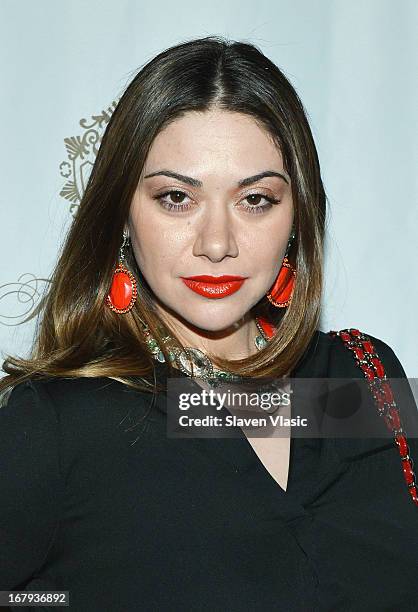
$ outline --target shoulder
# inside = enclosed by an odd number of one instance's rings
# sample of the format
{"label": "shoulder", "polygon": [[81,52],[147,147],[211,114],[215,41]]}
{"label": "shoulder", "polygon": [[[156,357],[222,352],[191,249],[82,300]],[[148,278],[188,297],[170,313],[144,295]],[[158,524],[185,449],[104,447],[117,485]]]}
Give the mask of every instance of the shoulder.
{"label": "shoulder", "polygon": [[105,377],[81,377],[75,378],[49,377],[47,378],[32,378],[13,387],[0,409],[0,417],[3,427],[6,423],[15,429],[17,435],[24,431],[38,431],[46,440],[53,435],[59,437],[60,443],[64,443],[66,447],[80,448],[84,445],[102,444],[106,440],[116,439],[115,432],[122,432],[122,428],[147,415],[153,394],[137,391],[116,380]]}
{"label": "shoulder", "polygon": [[67,424],[71,419],[76,420],[83,414],[88,421],[89,415],[96,414],[106,406],[108,395],[105,391],[107,383],[112,382],[102,378],[76,378],[70,379],[61,377],[32,378],[18,384],[7,390],[2,399],[0,414],[2,429],[7,425],[25,431],[38,429],[43,430],[45,438],[50,430],[56,430],[63,422]]}
{"label": "shoulder", "polygon": [[[315,378],[357,378],[365,376],[357,363],[353,351],[346,346],[340,337],[334,335],[333,331],[326,332],[317,329],[313,335],[306,349],[292,373],[292,377]],[[394,350],[385,342],[381,339],[369,334],[361,329],[362,337],[367,337],[373,346],[374,353],[382,363],[388,378],[402,378],[406,376],[403,368]]]}
{"label": "shoulder", "polygon": [[[329,339],[327,341],[329,348],[328,375],[335,377],[362,377],[364,375],[357,362],[354,351],[349,348],[344,342],[341,337],[336,335],[335,336],[333,331],[326,333],[320,332]],[[378,358],[382,364],[388,378],[406,378],[406,374],[400,361],[393,348],[381,339],[370,334],[364,330],[360,330],[359,342],[369,342],[372,346],[366,345],[366,348],[371,349],[374,356]]]}
{"label": "shoulder", "polygon": [[31,414],[38,407],[55,414],[56,418],[64,417],[66,413],[70,412],[74,414],[81,412],[85,415],[90,411],[103,409],[114,399],[122,400],[128,402],[133,395],[138,399],[138,395],[145,395],[114,379],[106,377],[47,377],[43,378],[32,378],[16,385],[7,392],[5,399],[2,403],[2,410],[7,411],[20,409],[26,411],[29,405]]}
{"label": "shoulder", "polygon": [[[383,366],[385,375],[393,397],[400,412],[401,420],[404,431],[410,434],[410,446],[416,456],[418,452],[418,416],[417,405],[410,384],[403,367],[394,349],[383,340],[370,334],[360,329],[359,341],[367,343],[365,347]],[[332,344],[330,345],[328,374],[329,378],[362,378],[366,380],[366,377],[359,365],[354,353],[344,342],[341,337],[327,334]]]}

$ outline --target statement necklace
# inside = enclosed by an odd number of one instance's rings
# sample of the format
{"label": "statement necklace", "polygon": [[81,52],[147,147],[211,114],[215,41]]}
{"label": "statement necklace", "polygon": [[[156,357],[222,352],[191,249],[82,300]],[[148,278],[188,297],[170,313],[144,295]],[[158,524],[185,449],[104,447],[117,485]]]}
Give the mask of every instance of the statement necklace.
{"label": "statement necklace", "polygon": [[[216,387],[225,382],[238,381],[242,380],[242,377],[231,372],[222,370],[214,366],[211,360],[204,352],[199,349],[190,347],[186,347],[182,350],[175,346],[170,346],[173,340],[172,336],[168,335],[163,338],[164,345],[168,350],[169,360],[175,363],[182,372],[189,376],[193,376],[204,379],[211,387]],[[255,322],[259,332],[254,339],[254,343],[257,349],[260,350],[265,347],[275,332],[275,327],[262,317],[256,317]],[[152,336],[148,327],[149,326],[145,326],[144,331],[148,348],[156,361],[164,363],[166,360],[162,351],[156,340]]]}

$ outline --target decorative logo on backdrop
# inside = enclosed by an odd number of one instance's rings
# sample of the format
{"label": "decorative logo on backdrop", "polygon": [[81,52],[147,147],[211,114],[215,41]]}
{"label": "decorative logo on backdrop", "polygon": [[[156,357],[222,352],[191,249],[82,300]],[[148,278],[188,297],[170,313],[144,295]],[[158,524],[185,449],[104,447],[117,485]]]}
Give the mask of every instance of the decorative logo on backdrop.
{"label": "decorative logo on backdrop", "polygon": [[109,121],[111,116],[117,105],[115,100],[108,108],[97,115],[92,115],[90,122],[83,118],[78,122],[85,131],[80,135],[64,138],[64,141],[67,153],[67,159],[61,162],[59,167],[61,176],[67,180],[59,194],[70,203],[70,214],[75,216],[83,194],[100,145],[105,128]]}
{"label": "decorative logo on backdrop", "polygon": [[[74,136],[64,138],[65,147],[67,152],[67,158],[61,162],[59,166],[60,174],[66,181],[60,192],[60,196],[70,203],[70,214],[75,217],[100,145],[106,127],[119,100],[112,102],[110,106],[96,115],[92,115],[90,120],[83,118],[78,122],[84,133]],[[0,285],[0,309],[4,312],[14,313],[9,315],[0,313],[0,324],[7,326],[14,326],[23,323],[34,307],[41,296],[41,292],[39,288],[39,283],[50,283],[49,279],[36,277],[28,272],[21,275],[16,281]]]}
{"label": "decorative logo on backdrop", "polygon": [[11,327],[25,323],[25,317],[30,314],[36,303],[41,296],[38,283],[42,283],[49,282],[49,279],[39,278],[35,277],[32,273],[27,272],[21,275],[16,282],[11,282],[0,286],[0,300],[2,308],[14,314],[6,315],[0,313],[0,323],[5,326]]}

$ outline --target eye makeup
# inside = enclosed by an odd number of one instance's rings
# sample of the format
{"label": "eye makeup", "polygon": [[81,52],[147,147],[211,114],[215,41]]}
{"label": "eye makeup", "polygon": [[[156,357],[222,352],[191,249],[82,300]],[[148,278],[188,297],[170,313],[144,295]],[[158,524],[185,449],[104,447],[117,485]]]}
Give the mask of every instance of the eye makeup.
{"label": "eye makeup", "polygon": [[[151,197],[155,200],[166,210],[176,212],[183,212],[191,209],[193,205],[182,202],[175,202],[166,199],[174,194],[181,197],[185,196],[190,197],[187,193],[179,189],[173,189],[171,190],[167,190],[153,196]],[[243,205],[243,209],[250,214],[262,214],[271,209],[273,205],[279,204],[281,200],[272,196],[270,196],[260,192],[255,192],[246,194],[242,201],[251,198],[261,198],[267,201],[263,204],[248,203]]]}

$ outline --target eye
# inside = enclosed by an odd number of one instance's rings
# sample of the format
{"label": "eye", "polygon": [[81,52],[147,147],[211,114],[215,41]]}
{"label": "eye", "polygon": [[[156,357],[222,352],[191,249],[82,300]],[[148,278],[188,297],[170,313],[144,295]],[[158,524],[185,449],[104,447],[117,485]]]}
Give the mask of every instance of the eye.
{"label": "eye", "polygon": [[[183,201],[185,197],[189,197],[186,193],[180,190],[170,190],[152,197],[161,203],[161,206],[170,211],[184,211],[191,208],[191,204],[184,203]],[[258,214],[266,212],[274,205],[280,203],[279,199],[260,193],[250,193],[242,201],[247,200],[251,202],[242,205],[245,210],[251,214]],[[266,203],[262,204],[258,203],[260,199],[264,199]]]}
{"label": "eye", "polygon": [[[170,210],[182,211],[190,208],[191,206],[183,203],[181,200],[185,197],[184,196],[188,197],[186,193],[180,190],[171,190],[155,196],[153,198],[160,202],[163,208]],[[168,201],[167,196],[169,196],[173,201]]]}
{"label": "eye", "polygon": [[[249,213],[254,214],[258,214],[266,212],[271,209],[273,205],[280,203],[279,199],[260,193],[252,193],[245,196],[244,200],[250,200],[250,205],[244,205],[244,207]],[[264,199],[268,203],[260,204],[254,201],[254,197],[257,201],[257,199]]]}

